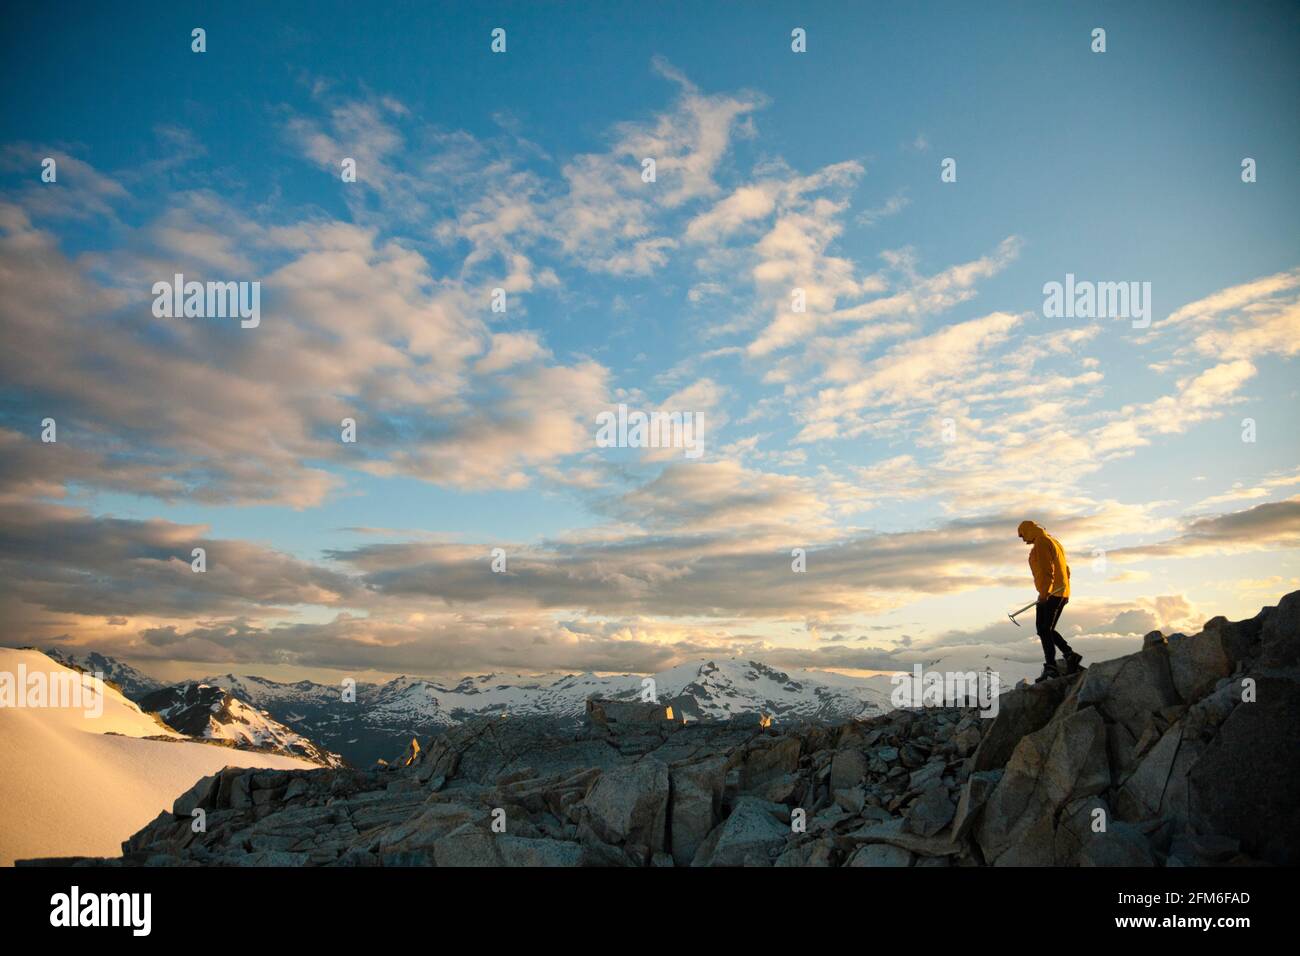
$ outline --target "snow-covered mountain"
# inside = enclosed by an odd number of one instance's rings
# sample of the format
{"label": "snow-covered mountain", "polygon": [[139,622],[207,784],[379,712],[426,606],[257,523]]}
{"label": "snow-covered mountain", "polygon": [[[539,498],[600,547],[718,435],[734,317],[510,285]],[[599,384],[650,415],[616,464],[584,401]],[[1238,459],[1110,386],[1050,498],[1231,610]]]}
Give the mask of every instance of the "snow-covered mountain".
{"label": "snow-covered mountain", "polygon": [[[8,685],[0,715],[0,866],[9,866],[16,859],[73,855],[118,856],[123,841],[157,816],[202,777],[228,766],[280,769],[317,769],[316,765],[296,758],[238,750],[190,740],[171,730],[108,684],[82,683],[80,675],[37,650],[0,648],[0,676]],[[83,696],[58,700],[75,706],[52,706],[55,698],[18,702],[12,698],[35,683],[53,687],[56,681],[76,680]]]}
{"label": "snow-covered mountain", "polygon": [[323,766],[338,767],[346,763],[341,756],[318,746],[309,739],[270,717],[222,688],[208,684],[191,682],[161,689],[141,698],[139,704],[142,709],[157,714],[170,727],[189,736],[228,742],[237,747],[303,758]]}
{"label": "snow-covered mountain", "polygon": [[[642,694],[644,675],[601,676],[588,673],[551,678],[495,674],[467,677],[452,685],[422,678],[400,677],[382,684],[357,684],[355,702],[344,701],[343,688],[303,681],[287,685],[258,677],[228,674],[204,678],[203,683],[218,686],[280,722],[338,752],[354,764],[365,765],[399,753],[413,735],[432,735],[481,714],[501,714],[581,718],[590,697],[632,699]],[[776,722],[800,719],[830,720],[872,716],[890,708],[888,678],[854,678],[830,673],[775,669],[759,662],[733,658],[685,664],[651,676],[656,696],[662,700],[687,696],[694,702],[683,707],[688,720],[719,720],[756,712],[771,715]]]}
{"label": "snow-covered mountain", "polygon": [[[184,717],[187,732],[246,742],[284,740],[296,733],[305,743],[285,751],[311,757],[312,748],[327,760],[336,754],[362,767],[402,753],[412,736],[431,736],[481,714],[540,715],[581,719],[588,698],[633,699],[641,694],[646,675],[571,674],[558,677],[493,674],[466,677],[454,683],[406,676],[382,683],[358,683],[354,695],[345,697],[344,686],[304,681],[283,683],[256,676],[229,674],[206,677],[199,683],[224,690],[249,710],[242,721],[218,717],[220,728],[208,732],[210,709],[217,701],[215,696]],[[716,720],[756,713],[771,715],[777,724],[798,719],[836,720],[868,717],[892,708],[890,675],[862,678],[821,671],[778,669],[758,661],[738,657],[690,662],[650,676],[659,700],[688,697],[689,703],[677,703],[688,720]],[[925,662],[925,670],[984,670],[987,666],[999,672],[1004,692],[1019,678],[1036,674],[1038,665],[1003,659],[966,659],[958,656]],[[101,655],[85,655],[105,672],[129,676],[133,668]],[[258,719],[283,726],[278,733],[250,731]],[[181,702],[167,698],[157,709],[174,706]]]}
{"label": "snow-covered mountain", "polygon": [[103,679],[117,686],[129,700],[138,701],[141,697],[167,686],[164,682],[151,678],[127,664],[97,652],[77,653],[59,648],[48,648],[43,651],[48,657],[69,668],[93,674],[99,673]]}

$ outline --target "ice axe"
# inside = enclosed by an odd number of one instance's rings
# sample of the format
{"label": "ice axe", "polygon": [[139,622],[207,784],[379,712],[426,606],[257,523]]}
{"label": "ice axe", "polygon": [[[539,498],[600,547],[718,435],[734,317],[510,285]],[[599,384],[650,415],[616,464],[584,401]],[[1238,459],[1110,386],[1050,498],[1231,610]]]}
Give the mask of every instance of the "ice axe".
{"label": "ice axe", "polygon": [[1008,613],[1008,617],[1016,626],[1020,626],[1018,621],[1016,621],[1016,617],[1031,608],[1036,606],[1039,602],[1035,601],[1028,604],[1016,611]]}

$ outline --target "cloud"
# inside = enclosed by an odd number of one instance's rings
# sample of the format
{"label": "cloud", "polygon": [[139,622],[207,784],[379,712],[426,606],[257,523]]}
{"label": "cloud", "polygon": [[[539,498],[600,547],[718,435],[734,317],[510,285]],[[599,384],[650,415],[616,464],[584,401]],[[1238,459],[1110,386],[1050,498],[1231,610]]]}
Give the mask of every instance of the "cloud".
{"label": "cloud", "polygon": [[[879,275],[857,282],[851,278],[851,266],[843,260],[824,257],[824,249],[839,232],[838,225],[799,218],[782,223],[759,244],[772,258],[755,272],[766,279],[800,285],[809,282],[827,289],[820,297],[809,296],[809,313],[793,313],[787,301],[777,308],[776,317],[749,347],[750,356],[761,356],[794,343],[824,327],[848,323],[865,324],[892,317],[912,318],[944,312],[974,296],[977,282],[999,272],[1018,255],[1019,241],[1015,236],[1002,240],[994,254],[954,266],[928,277],[917,274],[910,251],[885,254],[890,271],[900,276],[891,282]],[[855,297],[878,292],[889,293],[854,305],[839,306],[840,297]],[[819,219],[839,210],[828,208],[815,212]]]}
{"label": "cloud", "polygon": [[[204,526],[182,525],[157,519],[145,521],[92,516],[81,510],[62,506],[30,504],[21,510],[8,508],[0,526],[0,562],[7,583],[5,605],[25,604],[61,614],[98,617],[199,616],[258,612],[266,614],[301,604],[336,605],[359,593],[356,584],[344,575],[252,543],[211,538]],[[197,573],[191,568],[192,548],[206,548],[207,572]]]}
{"label": "cloud", "polygon": [[817,395],[815,403],[803,416],[808,423],[799,438],[802,442],[833,436],[836,432],[835,422],[848,413],[863,408],[897,405],[907,402],[933,404],[940,391],[968,380],[987,352],[1006,341],[1011,332],[1024,317],[1003,313],[994,313],[984,317],[944,328],[924,338],[900,344],[867,366],[861,379],[846,387],[824,390]]}
{"label": "cloud", "polygon": [[474,367],[477,373],[484,374],[499,372],[520,365],[552,357],[550,353],[541,343],[538,335],[532,331],[510,333],[493,334],[489,353],[477,361]]}
{"label": "cloud", "polygon": [[1247,360],[1270,354],[1292,356],[1300,352],[1300,269],[1292,269],[1226,288],[1177,309],[1164,321],[1152,329],[1159,334],[1190,334],[1192,338],[1189,346],[1183,350],[1222,360]]}
{"label": "cloud", "polygon": [[1276,550],[1300,547],[1300,495],[1285,500],[1263,503],[1241,511],[1194,518],[1187,523],[1182,533],[1173,538],[1154,544],[1121,548],[1110,552],[1110,559],[1123,562],[1143,558],[1186,557],[1220,554],[1231,554],[1257,550]]}
{"label": "cloud", "polygon": [[[1289,473],[1273,472],[1205,500],[1185,519],[1176,501],[1116,501],[1097,474],[1118,459],[1163,453],[1163,442],[1222,416],[1297,348],[1300,270],[1259,278],[1183,306],[1141,340],[1161,378],[1125,378],[1113,327],[1048,325],[1035,314],[972,306],[1020,256],[1017,236],[987,235],[964,262],[928,264],[928,248],[892,248],[863,260],[865,229],[908,205],[902,192],[863,210],[855,197],[867,168],[852,156],[802,172],[763,148],[749,166],[742,148],[766,99],[754,91],[705,92],[669,63],[651,65],[670,85],[662,103],[555,157],[522,136],[529,118],[499,117],[488,136],[435,127],[389,96],[344,97],[318,83],[306,113],[278,109],[283,137],[348,208],[340,217],[275,196],[249,207],[221,176],[169,176],[203,149],[179,127],[162,130],[168,159],[108,174],[63,150],[59,166],[82,193],[19,187],[0,200],[0,370],[12,400],[0,408],[0,613],[27,640],[66,637],[149,659],[441,672],[478,668],[655,670],[704,656],[750,652],[792,666],[887,669],[949,651],[1030,661],[1039,654],[1033,637],[975,617],[938,636],[922,626],[888,646],[874,617],[918,601],[1025,584],[1017,521],[1034,516],[1067,540],[1076,563],[1103,548],[1115,562],[1296,548],[1300,533]],[[561,497],[585,516],[562,534],[544,513],[516,541],[372,527],[392,520],[367,511],[402,476],[467,493],[493,489]],[[185,504],[313,509],[346,493],[356,529],[320,557],[217,535],[207,525],[106,514],[104,491]],[[156,320],[149,311],[151,283],[173,275],[262,282],[263,323],[254,333],[212,320]],[[646,409],[705,413],[705,457],[685,462],[676,449],[605,455],[594,448],[595,414],[623,400]],[[1143,630],[1192,622],[1199,609],[1176,593],[1140,601],[1077,601],[1067,621],[1090,655],[1130,647]],[[608,303],[617,325],[598,336],[568,320]],[[0,164],[31,170],[35,146],[0,152]],[[60,442],[41,443],[35,424],[56,417]],[[358,182],[338,182],[342,157],[358,160]],[[489,552],[506,547],[509,573],[491,573]],[[208,548],[208,573],[189,570],[194,546]],[[358,443],[338,440],[343,417],[357,420]],[[1238,500],[1255,506],[1228,516],[1202,512]],[[508,291],[506,314],[489,309],[494,288]],[[791,570],[792,549],[805,549],[807,573]],[[641,180],[642,159],[656,160],[656,182]],[[673,320],[680,342],[654,339]],[[620,335],[651,335],[621,350]],[[790,308],[796,286],[808,309]]]}
{"label": "cloud", "polygon": [[1196,509],[1205,509],[1211,506],[1271,497],[1281,489],[1288,488],[1300,484],[1300,469],[1287,472],[1273,473],[1253,483],[1243,481],[1235,482],[1229,491],[1203,499],[1196,505]]}
{"label": "cloud", "polygon": [[1295,269],[1254,280],[1218,291],[1211,295],[1183,306],[1171,313],[1164,322],[1171,325],[1183,322],[1205,322],[1230,312],[1235,312],[1271,299],[1278,294],[1300,288],[1300,269]]}
{"label": "cloud", "polygon": [[[275,502],[304,508],[318,503],[342,484],[318,462],[455,485],[516,487],[530,480],[525,470],[590,447],[589,419],[608,402],[605,369],[593,362],[549,366],[547,350],[535,332],[489,333],[472,304],[477,294],[456,280],[435,281],[425,258],[399,242],[380,240],[373,230],[337,222],[302,222],[263,229],[202,194],[133,236],[155,258],[119,286],[102,285],[14,206],[0,207],[1,370],[33,406],[75,425],[88,447],[46,459],[70,468],[65,477],[47,473],[48,484],[75,478],[106,488],[119,480],[86,466],[94,456],[121,455],[125,471],[146,477],[135,490],[171,497],[184,493],[200,501]],[[151,282],[174,273],[263,282],[263,323],[254,331],[210,319],[155,319],[149,312]],[[355,447],[338,442],[339,422],[347,416],[358,420],[360,440]],[[253,256],[282,262],[269,273],[253,267]],[[523,366],[503,384],[490,379],[511,366]],[[412,432],[407,421],[438,423]],[[148,388],[122,388],[123,382],[150,383]]]}
{"label": "cloud", "polygon": [[910,204],[910,199],[901,191],[889,197],[881,205],[864,210],[857,218],[857,222],[862,225],[872,226],[887,218],[891,217],[899,213]]}
{"label": "cloud", "polygon": [[[22,173],[24,185],[21,191],[22,205],[32,213],[41,217],[67,220],[116,219],[119,207],[131,199],[127,190],[119,179],[101,172],[88,162],[64,148],[23,143],[10,143],[0,150],[0,171]],[[46,158],[54,160],[55,183],[46,183],[40,177],[44,174]]]}

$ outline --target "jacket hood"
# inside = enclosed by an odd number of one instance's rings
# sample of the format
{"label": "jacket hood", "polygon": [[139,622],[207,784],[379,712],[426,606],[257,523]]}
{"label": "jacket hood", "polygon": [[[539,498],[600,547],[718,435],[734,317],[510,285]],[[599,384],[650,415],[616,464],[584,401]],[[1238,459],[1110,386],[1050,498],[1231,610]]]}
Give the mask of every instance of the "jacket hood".
{"label": "jacket hood", "polygon": [[1018,534],[1031,542],[1037,541],[1045,532],[1043,528],[1035,522],[1028,520],[1023,520],[1018,527]]}

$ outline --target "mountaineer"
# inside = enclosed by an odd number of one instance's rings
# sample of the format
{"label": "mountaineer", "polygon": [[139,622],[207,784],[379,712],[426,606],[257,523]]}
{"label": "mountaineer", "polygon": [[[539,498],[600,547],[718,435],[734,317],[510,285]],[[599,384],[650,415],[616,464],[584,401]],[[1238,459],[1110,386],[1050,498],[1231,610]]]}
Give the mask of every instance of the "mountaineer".
{"label": "mountaineer", "polygon": [[1042,644],[1046,663],[1042,674],[1035,683],[1061,676],[1056,664],[1055,652],[1058,647],[1063,651],[1066,674],[1075,674],[1083,657],[1074,652],[1055,627],[1070,596],[1070,571],[1063,546],[1034,521],[1024,520],[1018,527],[1018,534],[1022,541],[1032,545],[1028,559],[1038,596],[1036,612],[1036,630]]}

